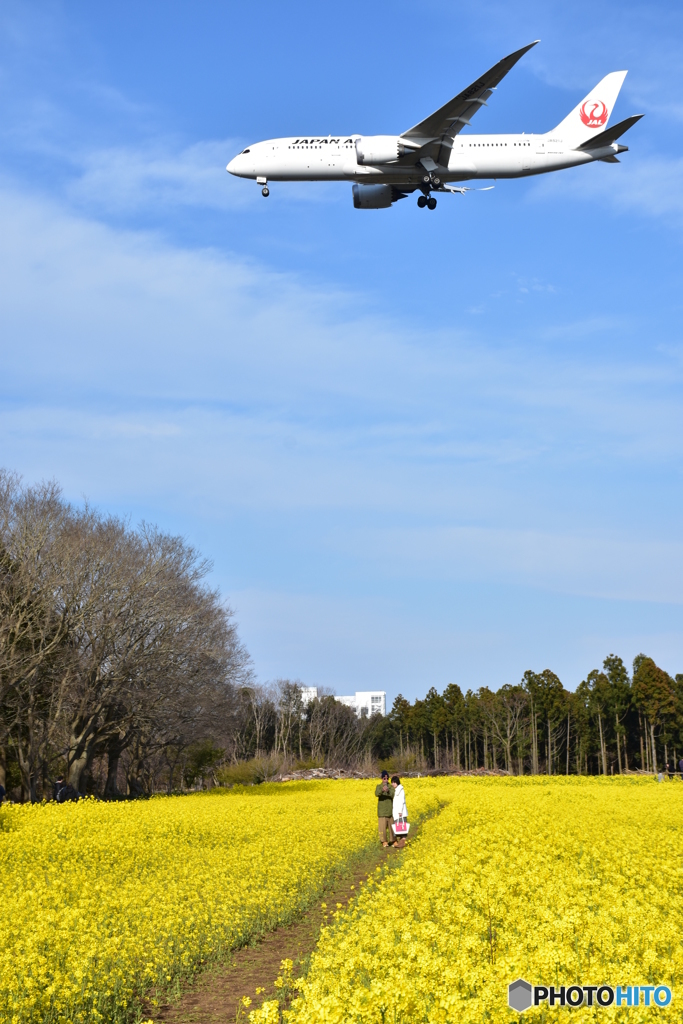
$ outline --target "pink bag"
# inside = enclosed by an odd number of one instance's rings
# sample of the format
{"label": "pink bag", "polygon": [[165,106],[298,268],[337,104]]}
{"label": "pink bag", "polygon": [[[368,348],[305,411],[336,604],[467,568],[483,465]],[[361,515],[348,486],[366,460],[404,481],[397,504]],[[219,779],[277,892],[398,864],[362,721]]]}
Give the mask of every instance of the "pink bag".
{"label": "pink bag", "polygon": [[392,824],[392,830],[396,836],[404,836],[408,834],[410,826],[408,822],[402,817],[399,817],[398,821]]}

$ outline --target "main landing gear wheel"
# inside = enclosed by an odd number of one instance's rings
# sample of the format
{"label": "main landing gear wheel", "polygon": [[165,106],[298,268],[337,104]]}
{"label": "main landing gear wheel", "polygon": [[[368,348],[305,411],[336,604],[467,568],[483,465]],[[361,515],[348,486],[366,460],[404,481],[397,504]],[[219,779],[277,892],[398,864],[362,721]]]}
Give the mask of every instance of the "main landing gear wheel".
{"label": "main landing gear wheel", "polygon": [[419,208],[423,208],[427,206],[428,200],[426,196],[420,195],[417,200],[417,204]]}
{"label": "main landing gear wheel", "polygon": [[427,201],[427,205],[430,210],[434,210],[435,209],[437,205],[437,201],[434,197],[430,197]]}
{"label": "main landing gear wheel", "polygon": [[265,185],[262,190],[262,196],[264,197],[268,197],[269,195],[269,188]]}

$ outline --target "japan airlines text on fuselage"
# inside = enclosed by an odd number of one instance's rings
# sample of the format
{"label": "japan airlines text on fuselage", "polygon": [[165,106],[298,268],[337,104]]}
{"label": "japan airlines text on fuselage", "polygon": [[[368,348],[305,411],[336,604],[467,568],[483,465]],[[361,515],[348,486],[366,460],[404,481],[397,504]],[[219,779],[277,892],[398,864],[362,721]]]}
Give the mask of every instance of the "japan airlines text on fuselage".
{"label": "japan airlines text on fuselage", "polygon": [[422,122],[400,135],[363,136],[359,135],[295,136],[254,143],[233,159],[226,168],[231,174],[256,180],[268,196],[268,181],[323,181],[344,180],[353,182],[354,205],[359,208],[383,208],[415,191],[419,191],[418,206],[436,207],[434,192],[463,192],[469,190],[455,184],[478,179],[512,178],[555,171],[596,161],[619,162],[616,155],[628,149],[617,141],[642,115],[635,115],[608,129],[608,120],[627,72],[610,72],[553,131],[543,134],[460,135],[464,128],[520,57],[536,43],[532,43],[499,62],[478,80]]}

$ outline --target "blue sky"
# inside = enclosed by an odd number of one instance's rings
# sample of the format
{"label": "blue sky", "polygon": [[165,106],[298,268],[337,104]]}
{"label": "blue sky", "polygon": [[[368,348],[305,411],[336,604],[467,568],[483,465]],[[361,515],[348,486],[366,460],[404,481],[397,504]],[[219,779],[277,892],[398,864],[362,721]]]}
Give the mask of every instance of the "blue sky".
{"label": "blue sky", "polygon": [[[377,686],[412,698],[453,681],[464,688],[517,682],[525,669],[552,668],[571,689],[612,650],[628,660],[643,650],[671,672],[683,671],[682,395],[683,11],[670,3],[437,3],[421,15],[413,5],[164,3],[5,2],[0,9],[0,199],[1,463],[31,481],[55,476],[70,497],[181,533],[215,561],[214,578],[234,609],[259,679],[287,676],[344,692]],[[543,41],[515,68],[476,119],[478,132],[550,130],[609,70],[630,70],[613,117],[647,114],[629,134],[621,162],[498,184],[494,191],[442,198],[436,212],[419,211],[411,198],[385,211],[354,211],[349,184],[274,184],[266,202],[255,184],[228,177],[224,164],[247,143],[288,134],[401,132],[439,106],[501,57],[537,37]]]}

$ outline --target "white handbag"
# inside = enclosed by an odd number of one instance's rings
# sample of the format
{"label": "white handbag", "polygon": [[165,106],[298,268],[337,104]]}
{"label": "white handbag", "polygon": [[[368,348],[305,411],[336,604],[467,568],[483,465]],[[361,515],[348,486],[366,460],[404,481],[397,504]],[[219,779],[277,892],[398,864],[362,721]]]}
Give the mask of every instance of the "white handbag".
{"label": "white handbag", "polygon": [[397,822],[392,823],[392,829],[396,837],[397,836],[404,836],[408,834],[410,827],[409,823],[401,816],[400,816]]}

